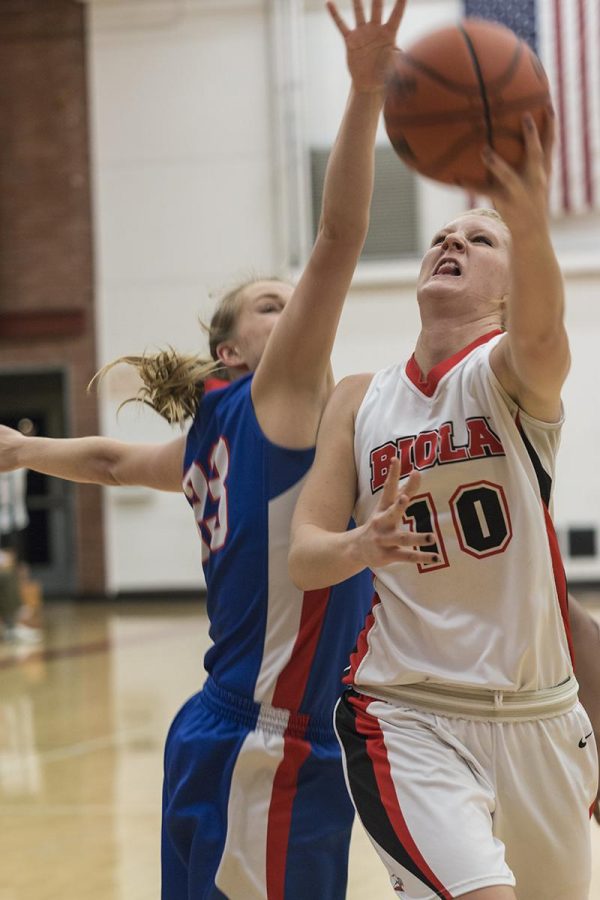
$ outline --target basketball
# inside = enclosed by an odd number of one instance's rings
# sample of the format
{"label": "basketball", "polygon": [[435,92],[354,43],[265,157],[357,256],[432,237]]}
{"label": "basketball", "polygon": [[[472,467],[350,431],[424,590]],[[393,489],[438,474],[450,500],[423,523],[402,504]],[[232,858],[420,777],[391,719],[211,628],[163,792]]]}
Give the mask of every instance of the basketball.
{"label": "basketball", "polygon": [[539,59],[527,44],[505,26],[478,19],[464,19],[460,23],[431,32],[405,51],[397,54],[394,71],[387,86],[384,113],[386,129],[393,147],[404,163],[427,177],[444,183],[461,184],[484,191],[490,177],[480,155],[487,144],[512,166],[518,167],[524,156],[522,117],[526,111],[532,114],[539,131],[543,130],[546,112],[552,108],[548,79]]}

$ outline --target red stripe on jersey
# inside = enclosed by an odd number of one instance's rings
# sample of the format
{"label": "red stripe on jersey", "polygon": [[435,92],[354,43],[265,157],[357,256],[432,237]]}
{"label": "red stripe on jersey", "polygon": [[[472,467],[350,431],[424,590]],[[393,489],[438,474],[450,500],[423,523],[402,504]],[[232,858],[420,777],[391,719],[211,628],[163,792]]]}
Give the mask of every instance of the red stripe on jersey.
{"label": "red stripe on jersey", "polygon": [[557,537],[551,517],[546,506],[542,503],[543,508],[555,582],[558,595],[559,603],[567,640],[571,661],[574,667],[574,650],[569,615],[567,582]]}
{"label": "red stripe on jersey", "polygon": [[598,800],[594,800],[591,805],[589,810],[589,814],[590,820],[594,815],[595,811]]}
{"label": "red stripe on jersey", "polygon": [[437,878],[428,865],[415,843],[402,813],[393,780],[384,736],[377,718],[368,713],[368,706],[373,702],[371,698],[361,695],[352,697],[351,704],[357,709],[356,722],[356,730],[367,738],[366,744],[367,752],[371,760],[381,800],[391,824],[404,849],[412,860],[416,868],[436,891],[442,900],[452,900],[452,895]]}
{"label": "red stripe on jersey", "polygon": [[487,342],[494,337],[502,333],[502,329],[495,329],[474,341],[447,359],[440,362],[430,370],[426,377],[422,373],[413,353],[406,366],[406,374],[410,381],[427,397],[433,396],[440,380],[446,374],[472,351],[477,347]]}
{"label": "red stripe on jersey", "polygon": [[304,592],[299,628],[290,659],[278,677],[272,700],[272,706],[293,710],[298,710],[302,702],[315,654],[329,600],[331,588]]}
{"label": "red stripe on jersey", "polygon": [[206,393],[226,387],[228,387],[231,383],[230,381],[218,377],[212,376],[204,380],[204,389]]}
{"label": "red stripe on jersey", "polygon": [[310,742],[290,738],[287,734],[284,738],[284,751],[274,779],[268,815],[266,843],[266,886],[268,900],[284,900],[287,857],[294,799],[297,792],[298,772],[311,753]]}
{"label": "red stripe on jersey", "polygon": [[360,633],[357,641],[356,648],[350,656],[350,669],[342,680],[344,684],[350,685],[354,683],[354,679],[357,671],[368,650],[368,635],[374,624],[374,609],[381,601],[377,593],[374,593],[371,608],[366,617],[364,626]]}

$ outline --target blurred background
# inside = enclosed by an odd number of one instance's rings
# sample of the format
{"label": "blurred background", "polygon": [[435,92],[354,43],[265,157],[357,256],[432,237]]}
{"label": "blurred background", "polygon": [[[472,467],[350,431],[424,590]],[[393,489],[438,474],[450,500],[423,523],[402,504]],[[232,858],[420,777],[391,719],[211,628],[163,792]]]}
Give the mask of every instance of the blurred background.
{"label": "blurred background", "polygon": [[[159,441],[174,435],[153,412],[132,405],[116,410],[138,385],[126,368],[114,371],[98,393],[85,391],[98,367],[122,354],[135,354],[167,344],[189,352],[206,350],[200,319],[209,320],[216,296],[253,273],[296,278],[308,255],[318,219],[325,162],[342,114],[349,83],[341,40],[318,0],[0,0],[0,422],[51,437],[105,434],[124,440]],[[136,488],[103,489],[69,484],[29,472],[24,484],[0,479],[0,531],[18,536],[20,601],[29,609],[20,639],[0,643],[0,900],[150,900],[158,895],[162,747],[169,722],[182,701],[203,683],[202,657],[210,642],[203,603],[173,603],[202,596],[200,545],[185,498]],[[555,497],[555,516],[571,586],[592,612],[599,615],[600,443],[600,54],[600,2],[586,0],[410,0],[401,32],[401,44],[467,13],[503,19],[536,47],[551,77],[560,132],[552,194],[553,234],[565,277],[574,365],[564,392],[566,415]],[[371,230],[343,316],[334,355],[335,376],[379,368],[411,354],[418,327],[415,285],[419,259],[434,230],[467,206],[465,194],[418,178],[396,159],[381,128]],[[349,900],[365,900],[391,893],[385,872],[359,827],[351,851]],[[594,826],[594,897],[600,890],[600,830]],[[351,17],[351,0],[339,0],[340,11]]]}
{"label": "blurred background", "polygon": [[[349,89],[342,44],[319,0],[1,0],[0,41],[3,74],[0,85],[0,420],[10,425],[27,416],[41,434],[69,436],[100,433],[137,441],[169,439],[171,431],[154,413],[129,407],[116,416],[117,405],[137,387],[126,368],[114,374],[97,396],[85,388],[97,368],[114,357],[170,343],[185,352],[205,349],[199,318],[209,319],[215,295],[253,272],[295,277],[307,256],[318,217],[324,168]],[[411,0],[401,32],[401,44],[468,11],[509,18],[539,50],[553,80],[563,139],[558,148],[553,203],[553,233],[566,280],[573,367],[565,391],[566,422],[558,469],[555,515],[571,582],[599,582],[600,491],[597,345],[600,338],[600,69],[596,48],[600,21],[598,0],[562,0],[562,4],[482,0]],[[201,582],[199,545],[184,498],[142,490],[76,487],[29,473],[27,487],[26,557],[46,596],[96,597],[167,591],[197,593]],[[414,287],[419,257],[433,230],[467,205],[463,193],[418,178],[397,160],[381,129],[371,231],[344,314],[334,356],[335,376],[381,367],[411,352],[418,327]]]}

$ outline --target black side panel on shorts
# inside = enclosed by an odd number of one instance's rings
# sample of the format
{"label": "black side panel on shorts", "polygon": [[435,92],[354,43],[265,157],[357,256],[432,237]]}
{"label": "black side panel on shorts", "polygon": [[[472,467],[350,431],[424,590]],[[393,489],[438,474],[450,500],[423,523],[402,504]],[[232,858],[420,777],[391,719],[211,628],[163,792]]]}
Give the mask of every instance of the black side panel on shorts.
{"label": "black side panel on shorts", "polygon": [[347,691],[342,697],[336,708],[336,729],[342,744],[346,760],[350,789],[358,814],[367,832],[386,853],[426,885],[441,899],[449,895],[440,893],[438,889],[419,868],[402,843],[395,830],[382,801],[372,761],[367,752],[367,738],[358,732],[356,725],[356,713],[349,701],[352,691]]}

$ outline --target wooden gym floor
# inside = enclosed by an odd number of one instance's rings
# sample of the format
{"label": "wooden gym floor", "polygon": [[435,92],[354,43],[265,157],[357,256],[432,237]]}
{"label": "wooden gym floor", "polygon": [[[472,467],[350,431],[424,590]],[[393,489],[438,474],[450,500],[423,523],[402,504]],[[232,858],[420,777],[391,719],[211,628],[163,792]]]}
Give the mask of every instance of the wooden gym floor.
{"label": "wooden gym floor", "polygon": [[[159,896],[159,846],[162,748],[168,725],[179,706],[203,681],[202,657],[207,645],[207,623],[202,605],[135,604],[131,605],[48,605],[44,644],[34,648],[0,643],[0,900],[156,900]],[[394,896],[385,873],[359,826],[354,831],[348,900],[371,900]],[[600,828],[593,823],[594,880],[590,898],[600,897]],[[600,619],[600,594],[582,597]]]}

